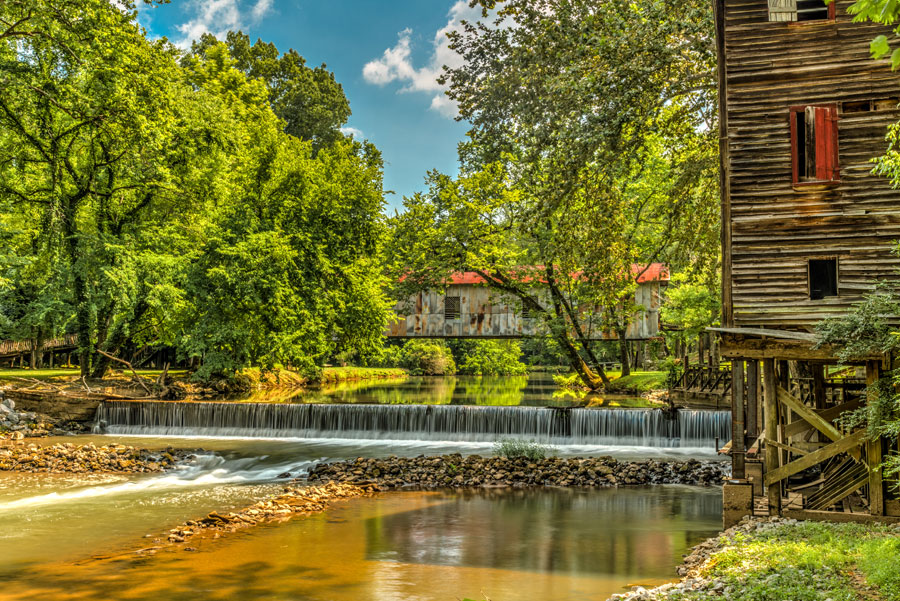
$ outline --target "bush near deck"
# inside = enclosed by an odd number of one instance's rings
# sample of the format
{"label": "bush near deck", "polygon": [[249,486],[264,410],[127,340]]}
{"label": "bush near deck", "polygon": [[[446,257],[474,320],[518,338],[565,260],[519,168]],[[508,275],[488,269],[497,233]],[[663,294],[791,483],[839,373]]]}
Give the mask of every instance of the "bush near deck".
{"label": "bush near deck", "polygon": [[737,534],[720,550],[714,553],[700,570],[701,577],[725,582],[725,590],[716,592],[708,590],[674,594],[666,598],[672,600],[696,601],[728,599],[732,601],[855,601],[861,599],[877,599],[887,601],[900,601],[900,526],[825,523],[817,522],[797,522],[763,530]]}

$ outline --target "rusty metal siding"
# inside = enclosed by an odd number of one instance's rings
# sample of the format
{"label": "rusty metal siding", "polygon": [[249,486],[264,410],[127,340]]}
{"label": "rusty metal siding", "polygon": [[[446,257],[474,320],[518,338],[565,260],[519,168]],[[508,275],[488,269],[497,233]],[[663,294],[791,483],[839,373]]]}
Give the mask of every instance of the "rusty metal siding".
{"label": "rusty metal siding", "polygon": [[[407,303],[397,303],[394,309],[399,318],[389,325],[386,333],[387,337],[406,338],[416,337],[429,338],[519,338],[539,334],[539,320],[518,315],[516,305],[482,285],[462,284],[446,286],[446,296],[460,296],[460,318],[445,320],[444,309],[444,293],[431,290],[422,292],[410,298]],[[659,324],[660,282],[652,281],[638,285],[635,294],[635,302],[645,308],[637,314],[627,330],[627,338],[637,340],[645,340],[659,335]],[[594,325],[594,339],[616,339],[615,333],[602,332]],[[413,310],[413,315],[403,315],[408,308]]]}
{"label": "rusty metal siding", "polygon": [[[889,125],[900,120],[900,111],[895,107],[866,112],[838,113],[840,183],[793,186],[789,112],[791,106],[880,100],[900,97],[900,78],[885,61],[875,62],[869,56],[869,41],[890,29],[879,25],[854,23],[846,11],[852,0],[837,1],[837,20],[796,23],[769,22],[766,0],[725,0],[725,30],[728,176],[730,185],[731,245],[725,252],[730,261],[733,320],[736,326],[810,327],[823,318],[841,315],[880,279],[896,279],[900,261],[891,251],[894,240],[900,239],[900,193],[884,178],[871,174],[871,159],[886,151],[884,136]],[[837,256],[839,296],[814,301],[809,299],[807,260]]]}

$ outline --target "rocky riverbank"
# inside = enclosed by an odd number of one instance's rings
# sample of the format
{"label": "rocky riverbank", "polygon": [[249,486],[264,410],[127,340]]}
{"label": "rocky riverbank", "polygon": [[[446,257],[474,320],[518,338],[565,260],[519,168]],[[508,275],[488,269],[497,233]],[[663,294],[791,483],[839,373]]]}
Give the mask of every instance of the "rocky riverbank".
{"label": "rocky riverbank", "polygon": [[425,489],[497,486],[519,487],[536,486],[591,487],[662,484],[717,485],[728,475],[729,466],[725,462],[699,461],[619,461],[611,457],[573,458],[552,457],[541,459],[469,456],[453,455],[408,458],[391,456],[383,459],[360,458],[353,460],[318,464],[309,472],[309,482],[333,481],[354,484],[374,484],[383,489],[391,489],[411,487]]}
{"label": "rocky riverbank", "polygon": [[[232,532],[266,522],[287,520],[299,514],[307,514],[325,511],[331,501],[369,495],[379,490],[373,485],[359,486],[329,482],[321,486],[289,487],[284,488],[282,494],[263,500],[239,511],[222,514],[214,512],[199,520],[186,521],[182,526],[170,530],[167,536],[168,543],[182,543],[201,533],[211,533],[217,538],[221,533]],[[155,547],[150,549],[143,549],[142,552],[154,551],[162,547]]]}
{"label": "rocky riverbank", "polygon": [[33,443],[27,444],[23,441],[0,443],[0,470],[37,473],[136,473],[161,472],[174,467],[178,461],[185,459],[192,453],[173,449],[160,452],[147,450],[123,445],[113,445],[97,446],[90,444],[83,445],[61,444],[42,446]]}
{"label": "rocky riverbank", "polygon": [[80,430],[80,426],[69,424],[73,427],[61,427],[59,421],[31,411],[23,411],[18,409],[14,400],[5,397],[0,391],[0,440],[6,439],[19,440],[31,437],[41,437],[53,434],[58,435],[64,435],[74,428]]}

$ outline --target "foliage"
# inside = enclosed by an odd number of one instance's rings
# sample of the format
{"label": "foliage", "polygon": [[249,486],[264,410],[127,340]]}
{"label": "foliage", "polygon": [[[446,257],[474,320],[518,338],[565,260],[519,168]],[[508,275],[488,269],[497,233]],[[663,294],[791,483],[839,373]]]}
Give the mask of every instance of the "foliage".
{"label": "foliage", "polygon": [[723,580],[726,586],[723,592],[697,592],[669,597],[673,599],[696,600],[728,598],[737,601],[762,601],[771,599],[851,601],[862,597],[857,584],[851,580],[851,571],[858,570],[869,585],[874,586],[884,600],[900,601],[900,574],[896,569],[896,551],[900,542],[895,531],[884,525],[839,524],[816,522],[799,522],[737,535],[714,554],[703,570],[703,577]]}
{"label": "foliage", "polygon": [[[880,285],[874,293],[868,295],[850,311],[841,317],[823,320],[816,326],[819,345],[828,344],[834,347],[840,360],[847,363],[873,355],[890,354],[900,351],[900,335],[890,323],[890,317],[900,315],[900,297],[894,288]],[[867,390],[870,400],[863,408],[841,415],[840,422],[845,429],[864,426],[868,428],[870,439],[885,436],[896,439],[900,434],[900,370],[895,370],[874,384],[874,389]],[[883,466],[885,476],[900,486],[900,456],[893,454],[886,457]]]}
{"label": "foliage", "polygon": [[280,364],[315,374],[328,356],[351,349],[366,352],[379,345],[390,308],[380,261],[385,234],[380,154],[374,147],[334,134],[349,112],[341,89],[324,69],[309,70],[295,52],[279,57],[275,47],[232,35],[233,59],[227,45],[205,38],[201,51],[184,58],[165,40],[149,40],[137,26],[133,3],[96,0],[68,3],[51,0],[10,0],[0,4],[0,310],[0,335],[40,339],[74,332],[78,339],[82,373],[103,376],[110,363],[96,349],[115,355],[129,349],[166,345],[199,362],[198,378],[227,377],[250,365],[268,369]]}
{"label": "foliage", "polygon": [[672,278],[672,282],[666,291],[665,297],[660,308],[660,315],[663,322],[667,325],[676,327],[678,331],[666,333],[667,338],[672,341],[676,340],[687,343],[693,340],[708,327],[719,324],[720,298],[717,290],[705,284],[699,284],[691,283],[684,274],[678,274]]}
{"label": "foliage", "polygon": [[461,116],[473,125],[460,151],[461,173],[456,179],[433,171],[427,178],[428,190],[404,200],[405,211],[394,219],[393,275],[402,282],[399,298],[421,289],[443,286],[452,272],[476,271],[493,293],[532,318],[552,335],[568,362],[590,388],[599,388],[606,378],[589,338],[599,329],[615,330],[622,337],[636,308],[632,296],[642,271],[631,268],[660,260],[714,270],[717,253],[717,158],[713,122],[715,114],[711,15],[703,0],[692,0],[675,11],[663,0],[635,4],[624,0],[599,3],[584,0],[511,0],[500,4],[501,21],[492,25],[470,24],[451,36],[451,47],[461,56],[461,66],[444,71],[450,97],[459,104]]}
{"label": "foliage", "polygon": [[[315,68],[309,68],[304,58],[293,49],[281,55],[273,43],[266,43],[259,39],[252,45],[249,36],[241,32],[229,31],[226,36],[227,52],[234,61],[234,67],[246,75],[250,79],[264,81],[268,94],[268,100],[275,114],[285,122],[284,132],[300,139],[313,141],[316,149],[328,146],[343,137],[339,129],[347,120],[351,113],[349,103],[344,94],[341,86],[324,64]],[[203,56],[220,43],[214,35],[207,33],[192,44],[191,54],[183,60],[187,62]]]}
{"label": "foliage", "polygon": [[449,343],[454,353],[454,358],[459,366],[459,373],[470,375],[522,375],[527,373],[528,367],[521,361],[522,349],[520,343],[515,340],[461,340]]}
{"label": "foliage", "polygon": [[548,456],[553,454],[554,450],[552,446],[545,445],[532,441],[526,441],[518,439],[501,439],[494,444],[493,449],[494,455],[512,459],[515,458],[525,458],[529,460],[535,461],[544,459]]}
{"label": "foliage", "polygon": [[404,344],[403,351],[402,367],[407,368],[412,375],[453,375],[456,371],[456,365],[451,351],[444,341],[440,340],[418,339],[411,339]]}

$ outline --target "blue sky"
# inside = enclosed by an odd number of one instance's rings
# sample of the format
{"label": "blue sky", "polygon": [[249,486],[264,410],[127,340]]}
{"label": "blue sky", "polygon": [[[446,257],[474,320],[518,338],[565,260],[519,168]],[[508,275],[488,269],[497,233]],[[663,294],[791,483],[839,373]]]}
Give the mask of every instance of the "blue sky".
{"label": "blue sky", "polygon": [[464,136],[467,124],[454,121],[455,108],[434,80],[441,66],[459,59],[447,48],[445,31],[458,25],[460,19],[474,20],[478,15],[461,0],[171,0],[170,4],[141,9],[140,22],[152,36],[166,36],[180,47],[189,47],[190,40],[207,31],[221,36],[230,29],[241,29],[252,38],[273,42],[282,52],[294,47],[313,66],[325,63],[343,86],[353,112],[347,126],[377,145],[385,159],[385,189],[397,192],[386,196],[390,207],[399,207],[403,196],[424,189],[424,176],[430,168],[456,174],[456,145]]}

